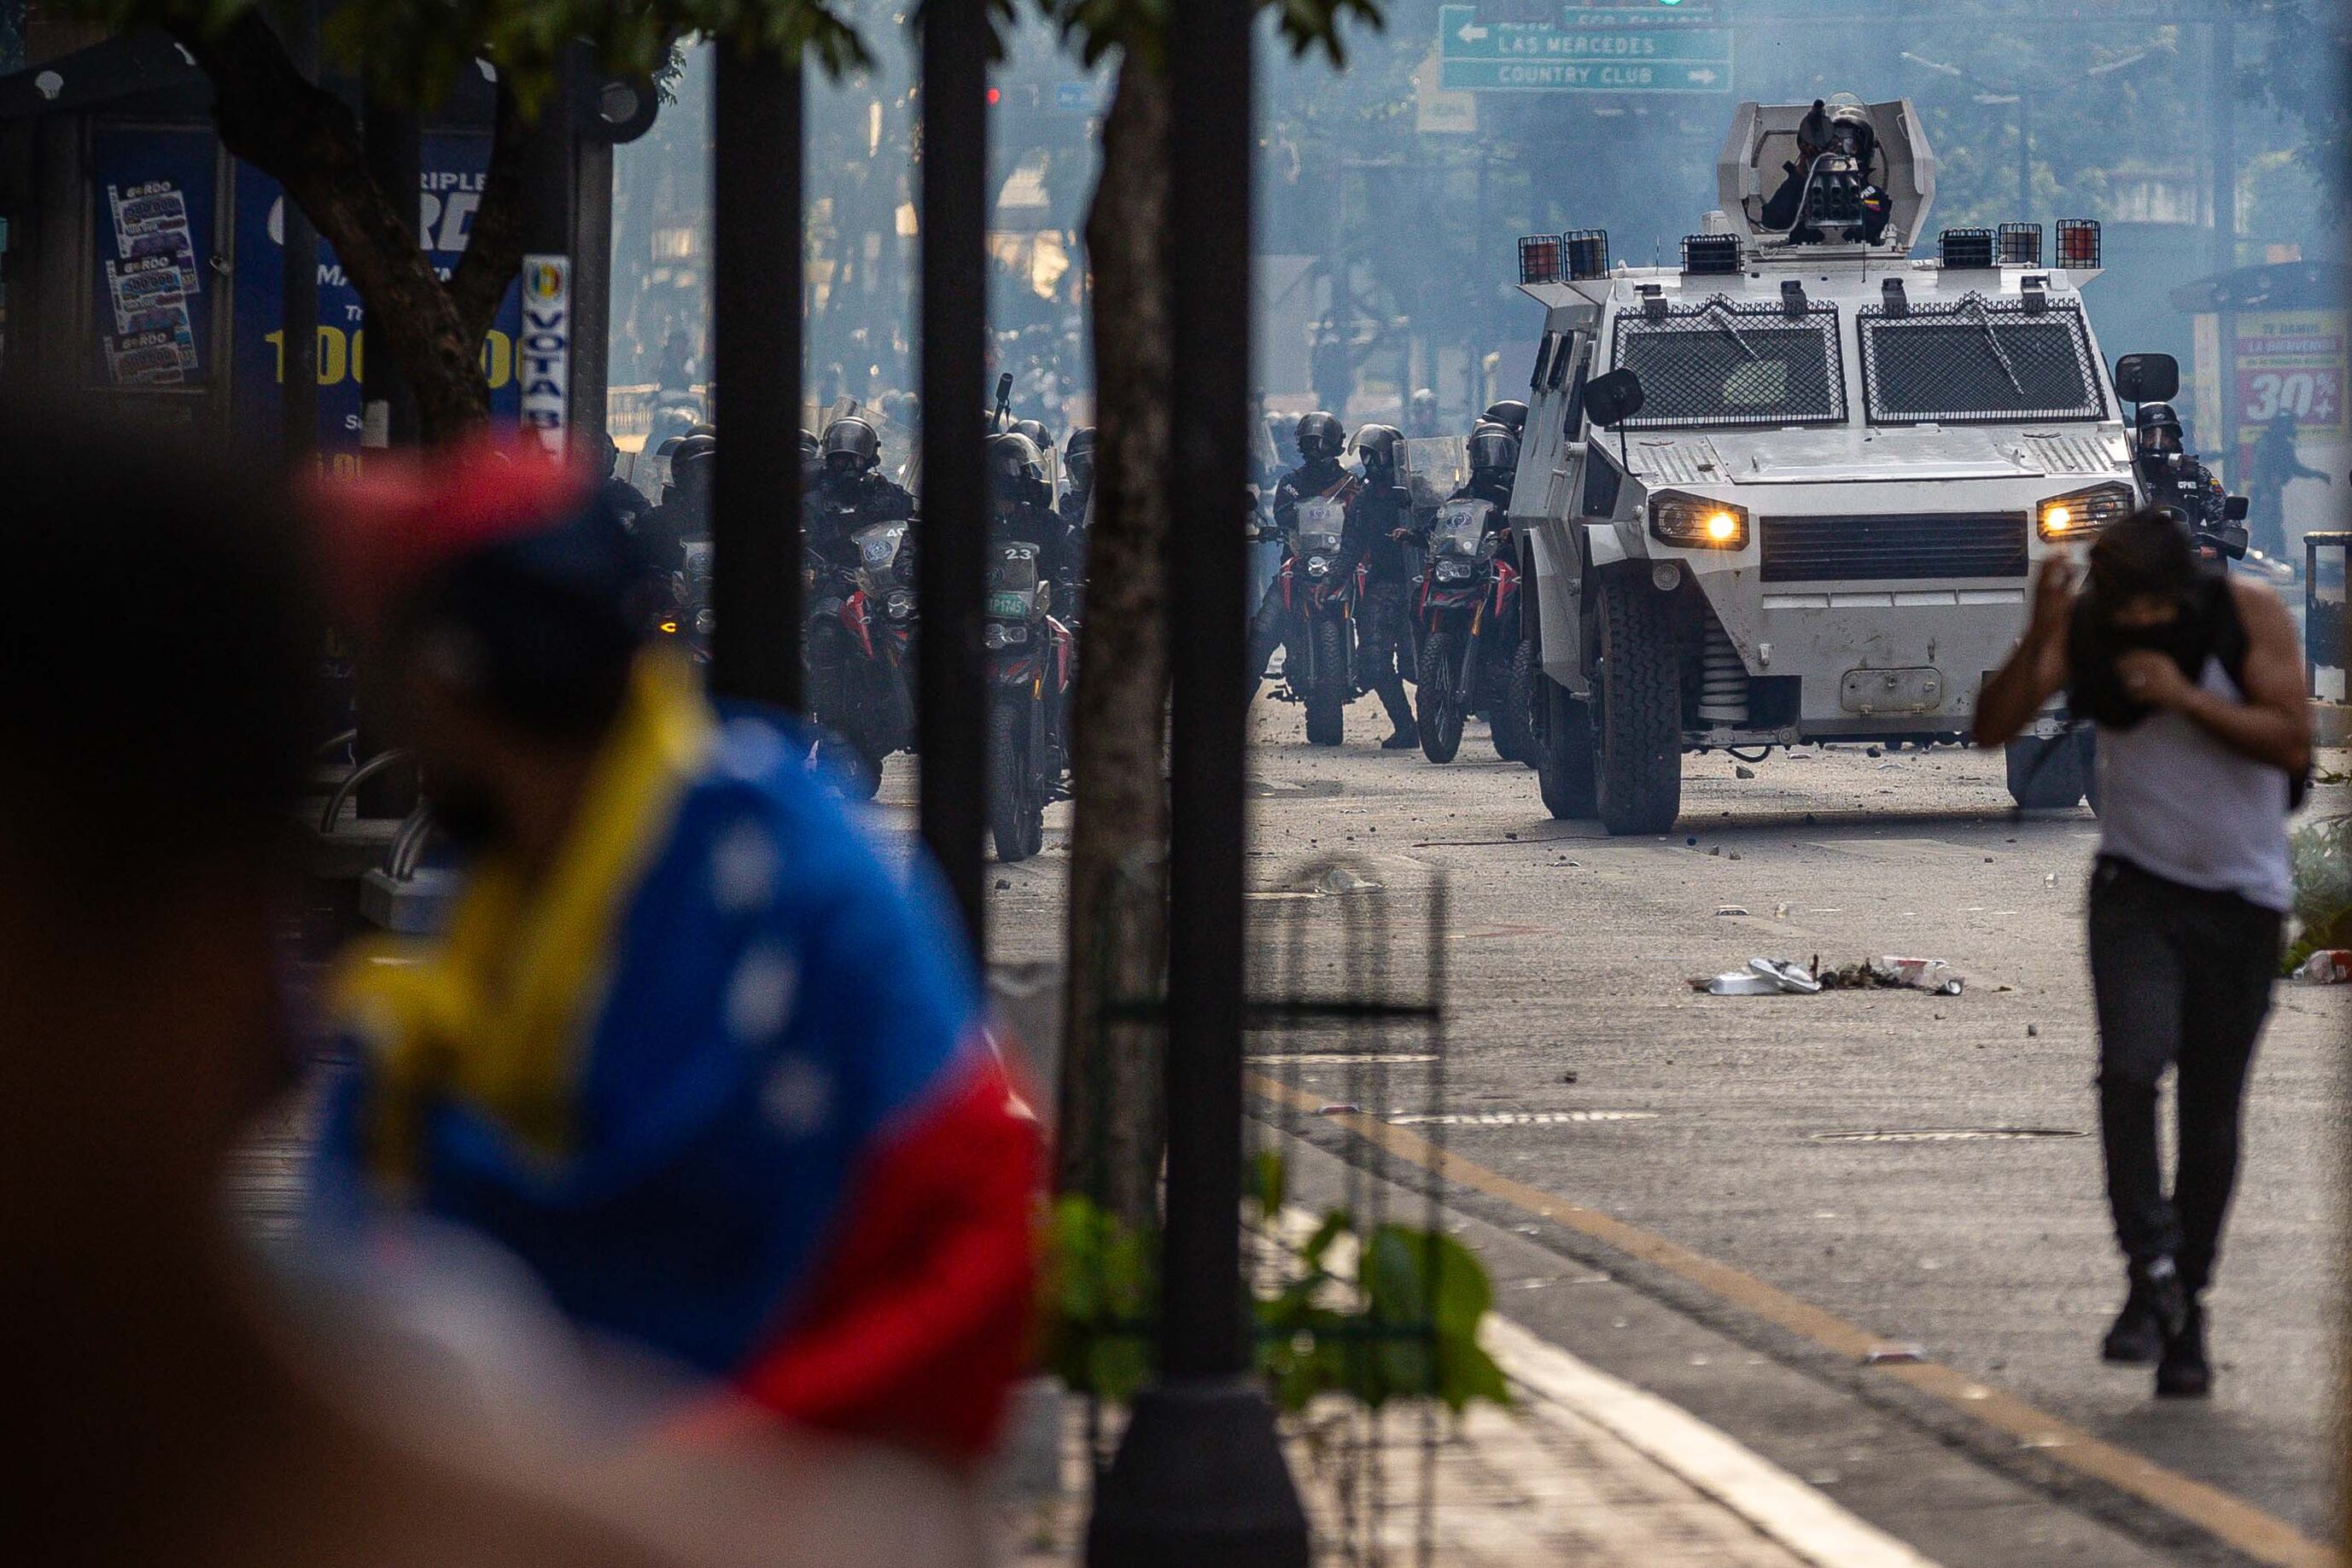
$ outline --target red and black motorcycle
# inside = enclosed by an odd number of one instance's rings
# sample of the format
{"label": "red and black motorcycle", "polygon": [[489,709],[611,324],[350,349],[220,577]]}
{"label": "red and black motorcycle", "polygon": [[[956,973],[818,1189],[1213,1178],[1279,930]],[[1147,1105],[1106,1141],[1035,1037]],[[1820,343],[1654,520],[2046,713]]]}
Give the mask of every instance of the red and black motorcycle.
{"label": "red and black motorcycle", "polygon": [[847,748],[845,772],[854,790],[869,799],[878,787],[884,759],[894,751],[913,749],[917,729],[913,697],[916,594],[910,580],[912,552],[904,549],[908,522],[894,520],[874,524],[850,536],[856,563],[829,562],[812,568],[803,644],[810,716]]}
{"label": "red and black motorcycle", "polygon": [[1345,706],[1359,693],[1355,614],[1368,572],[1360,562],[1349,570],[1344,553],[1348,502],[1337,495],[1298,501],[1277,580],[1286,619],[1284,676],[1288,698],[1305,703],[1307,737],[1310,745],[1334,747],[1343,744]]}
{"label": "red and black motorcycle", "polygon": [[1471,713],[1488,714],[1496,752],[1507,760],[1521,760],[1527,742],[1518,706],[1512,699],[1512,674],[1520,643],[1518,572],[1509,549],[1509,527],[1500,508],[1487,499],[1459,496],[1442,504],[1432,525],[1427,559],[1413,601],[1420,642],[1415,717],[1423,752],[1432,762],[1447,763],[1457,755],[1465,719]]}

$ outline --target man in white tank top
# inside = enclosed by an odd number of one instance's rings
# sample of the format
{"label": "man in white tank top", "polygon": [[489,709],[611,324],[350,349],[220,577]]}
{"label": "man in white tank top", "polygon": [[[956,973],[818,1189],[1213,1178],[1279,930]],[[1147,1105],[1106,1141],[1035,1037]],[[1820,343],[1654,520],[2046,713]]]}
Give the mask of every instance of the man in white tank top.
{"label": "man in white tank top", "polygon": [[[2200,1396],[2210,1390],[2200,1294],[2210,1281],[2237,1166],[2240,1113],[2246,1077],[2279,965],[2281,924],[2292,893],[2286,837],[2292,786],[2309,768],[2312,735],[2297,633],[2284,604],[2259,584],[2204,575],[2177,513],[2147,509],[2109,528],[2092,547],[2082,596],[2065,556],[2045,559],[2036,580],[2032,618],[2019,648],[1980,691],[1974,734],[1979,746],[2005,744],[2063,688],[2074,717],[2096,722],[2096,793],[2103,836],[2088,901],[2088,948],[2101,1040],[2098,1087],[2110,1205],[2130,1276],[2127,1298],[2102,1348],[2108,1361],[2158,1364],[2158,1395]],[[2157,1087],[2168,1066],[2177,1071],[2178,1162],[2170,1197],[2165,1194],[2156,1129]]]}

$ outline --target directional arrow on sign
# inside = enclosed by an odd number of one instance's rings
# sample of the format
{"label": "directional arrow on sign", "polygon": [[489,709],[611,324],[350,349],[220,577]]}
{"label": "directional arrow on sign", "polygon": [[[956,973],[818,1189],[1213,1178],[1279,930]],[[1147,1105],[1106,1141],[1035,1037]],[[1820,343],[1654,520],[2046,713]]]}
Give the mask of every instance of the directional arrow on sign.
{"label": "directional arrow on sign", "polygon": [[1689,71],[1687,79],[1703,86],[1712,85],[1717,78],[1717,73],[1711,69],[1701,68]]}
{"label": "directional arrow on sign", "polygon": [[1486,26],[1470,24],[1466,24],[1460,28],[1455,36],[1465,42],[1474,42],[1485,39],[1488,35],[1489,30]]}

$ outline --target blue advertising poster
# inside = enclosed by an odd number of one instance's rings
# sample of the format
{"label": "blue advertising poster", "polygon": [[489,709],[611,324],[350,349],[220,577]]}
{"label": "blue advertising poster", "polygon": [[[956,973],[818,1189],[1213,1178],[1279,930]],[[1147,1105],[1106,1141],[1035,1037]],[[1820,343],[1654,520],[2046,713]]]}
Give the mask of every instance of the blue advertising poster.
{"label": "blue advertising poster", "polygon": [[[263,433],[278,428],[282,364],[282,282],[283,207],[277,182],[241,162],[236,171],[235,342],[231,345],[234,415],[240,430]],[[318,353],[320,449],[331,457],[358,450],[361,418],[360,385],[367,350],[362,306],[328,244],[320,245]],[[436,268],[446,280],[466,247],[480,195],[489,144],[485,135],[439,134],[423,138],[419,231]],[[485,340],[483,359],[494,417],[505,423],[518,417],[520,404],[514,372],[514,341],[520,321],[518,293],[511,287]]]}
{"label": "blue advertising poster", "polygon": [[208,130],[170,131],[103,126],[93,131],[91,148],[94,239],[94,376],[100,385],[121,389],[200,389],[215,382],[220,371],[213,351],[209,292],[217,213],[216,142]]}

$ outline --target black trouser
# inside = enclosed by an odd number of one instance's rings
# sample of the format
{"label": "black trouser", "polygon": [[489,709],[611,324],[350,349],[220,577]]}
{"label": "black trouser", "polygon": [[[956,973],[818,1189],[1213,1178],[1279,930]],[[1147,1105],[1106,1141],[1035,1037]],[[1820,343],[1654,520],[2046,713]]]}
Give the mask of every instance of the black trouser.
{"label": "black trouser", "polygon": [[1407,584],[1375,580],[1368,584],[1359,609],[1359,665],[1365,685],[1379,696],[1393,727],[1404,732],[1413,727],[1413,713],[1403,689],[1403,672],[1409,670],[1412,657],[1407,622],[1410,589]]}
{"label": "black trouser", "polygon": [[[2169,1254],[2192,1296],[2209,1283],[2237,1170],[2242,1092],[2279,963],[2282,915],[2231,894],[2189,888],[2112,857],[2101,857],[2093,874],[2088,910],[2089,954],[2101,1041],[2098,1083],[2108,1191],[2118,1241],[2136,1266]],[[2177,1168],[2171,1199],[2164,1192],[2156,1121],[2158,1085],[2167,1067],[2177,1067]]]}
{"label": "black trouser", "polygon": [[1281,580],[1278,575],[1268,582],[1250,625],[1247,662],[1252,693],[1262,679],[1274,652],[1283,642],[1289,628],[1289,614],[1283,600]]}

